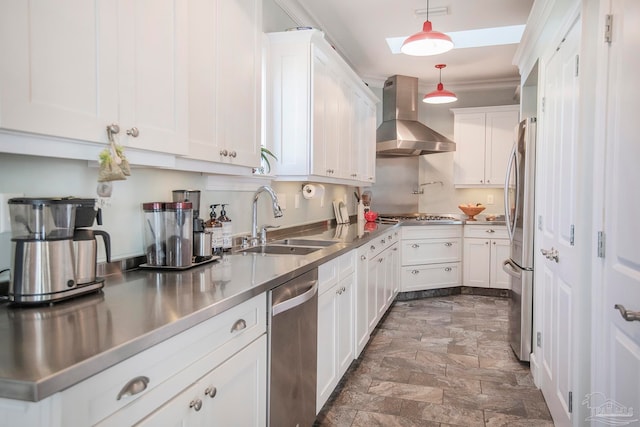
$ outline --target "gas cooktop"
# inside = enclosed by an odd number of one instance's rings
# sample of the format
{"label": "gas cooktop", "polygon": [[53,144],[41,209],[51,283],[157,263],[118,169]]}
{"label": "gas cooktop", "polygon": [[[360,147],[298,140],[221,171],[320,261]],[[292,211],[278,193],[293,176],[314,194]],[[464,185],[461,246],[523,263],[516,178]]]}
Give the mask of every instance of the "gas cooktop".
{"label": "gas cooktop", "polygon": [[400,222],[415,223],[424,223],[455,224],[461,224],[462,220],[459,218],[454,216],[443,214],[431,214],[418,213],[414,214],[383,214],[378,216],[378,221],[382,223],[396,223]]}

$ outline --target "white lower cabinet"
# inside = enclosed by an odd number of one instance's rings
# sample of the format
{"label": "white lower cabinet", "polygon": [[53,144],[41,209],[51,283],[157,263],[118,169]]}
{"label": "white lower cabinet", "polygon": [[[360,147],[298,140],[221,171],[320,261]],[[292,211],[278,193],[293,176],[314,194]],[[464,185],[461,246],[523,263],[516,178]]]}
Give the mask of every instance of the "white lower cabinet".
{"label": "white lower cabinet", "polygon": [[463,282],[464,286],[510,289],[509,275],[503,271],[502,262],[510,257],[510,245],[505,226],[471,225],[465,225],[464,230]]}
{"label": "white lower cabinet", "polygon": [[317,380],[316,413],[320,411],[351,363],[354,359],[354,315],[355,257],[355,250],[321,265],[318,270],[319,290],[318,302],[317,351]]}
{"label": "white lower cabinet", "polygon": [[141,426],[206,426],[214,423],[223,426],[265,426],[266,419],[266,335],[264,335],[206,375],[195,384],[180,393],[175,397],[136,425]]}
{"label": "white lower cabinet", "polygon": [[[37,402],[24,402],[0,398],[0,427],[14,427],[40,425],[74,427],[93,425],[106,426],[134,425],[141,422],[147,425],[202,425],[210,423],[212,418],[223,420],[220,425],[237,425],[258,426],[266,424],[266,329],[267,307],[266,294],[261,294],[127,359],[73,386]],[[238,411],[240,402],[243,409]]]}
{"label": "white lower cabinet", "polygon": [[459,286],[461,282],[462,236],[462,225],[427,225],[425,226],[410,226],[402,227],[401,260],[400,274],[401,290],[405,292]]}

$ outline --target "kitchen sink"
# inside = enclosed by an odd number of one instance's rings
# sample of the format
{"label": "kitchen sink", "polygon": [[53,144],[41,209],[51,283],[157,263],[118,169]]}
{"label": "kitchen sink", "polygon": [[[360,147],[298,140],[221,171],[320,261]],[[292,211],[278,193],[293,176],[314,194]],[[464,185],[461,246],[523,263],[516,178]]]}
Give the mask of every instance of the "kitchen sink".
{"label": "kitchen sink", "polygon": [[242,249],[240,252],[258,253],[267,254],[279,254],[284,255],[288,254],[293,255],[306,255],[321,249],[321,247],[306,247],[302,246],[282,245],[266,245],[264,246],[257,246],[246,249]]}
{"label": "kitchen sink", "polygon": [[300,239],[284,239],[282,240],[273,241],[272,244],[276,245],[297,246],[323,247],[327,247],[339,243],[335,241],[325,240]]}

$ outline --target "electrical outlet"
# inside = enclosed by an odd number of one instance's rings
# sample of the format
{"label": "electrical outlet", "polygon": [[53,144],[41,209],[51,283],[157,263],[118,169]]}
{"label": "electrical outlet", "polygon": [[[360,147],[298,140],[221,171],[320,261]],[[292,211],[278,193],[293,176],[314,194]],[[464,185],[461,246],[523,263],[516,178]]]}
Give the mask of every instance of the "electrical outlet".
{"label": "electrical outlet", "polygon": [[493,194],[489,194],[487,197],[487,204],[490,205],[494,204],[494,196]]}
{"label": "electrical outlet", "polygon": [[12,198],[21,197],[24,195],[21,193],[0,193],[0,233],[11,232],[8,200]]}
{"label": "electrical outlet", "polygon": [[284,193],[278,193],[276,194],[278,201],[279,205],[282,210],[286,210],[287,208],[287,201],[286,194]]}

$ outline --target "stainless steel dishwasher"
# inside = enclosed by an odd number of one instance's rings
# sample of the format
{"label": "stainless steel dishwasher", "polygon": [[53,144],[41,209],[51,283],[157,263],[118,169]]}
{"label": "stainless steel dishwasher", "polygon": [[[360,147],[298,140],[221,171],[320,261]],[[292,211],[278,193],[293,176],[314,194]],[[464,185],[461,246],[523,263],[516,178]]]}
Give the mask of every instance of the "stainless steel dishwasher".
{"label": "stainless steel dishwasher", "polygon": [[271,304],[269,328],[270,345],[269,350],[270,357],[269,396],[269,421],[271,427],[305,427],[314,425],[316,410],[317,330],[318,270],[314,269],[279,286],[271,291]]}

